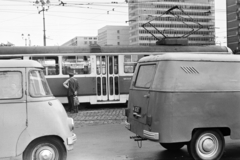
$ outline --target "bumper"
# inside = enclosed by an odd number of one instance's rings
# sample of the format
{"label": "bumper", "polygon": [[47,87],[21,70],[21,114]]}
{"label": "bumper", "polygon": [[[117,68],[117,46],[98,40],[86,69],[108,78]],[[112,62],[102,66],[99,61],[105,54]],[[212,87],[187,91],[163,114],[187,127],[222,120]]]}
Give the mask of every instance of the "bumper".
{"label": "bumper", "polygon": [[[145,130],[143,130],[143,136],[148,139],[156,141],[160,140],[159,139],[159,133],[157,132],[152,132]],[[126,121],[125,122],[125,128],[128,128],[126,129],[131,130],[131,124]]]}
{"label": "bumper", "polygon": [[72,150],[73,148],[74,143],[77,141],[77,137],[76,134],[72,133],[72,136],[67,138],[67,147],[68,145],[67,150]]}
{"label": "bumper", "polygon": [[143,133],[144,137],[145,137],[152,140],[157,141],[159,140],[159,133],[155,132],[151,132],[146,130],[143,130]]}

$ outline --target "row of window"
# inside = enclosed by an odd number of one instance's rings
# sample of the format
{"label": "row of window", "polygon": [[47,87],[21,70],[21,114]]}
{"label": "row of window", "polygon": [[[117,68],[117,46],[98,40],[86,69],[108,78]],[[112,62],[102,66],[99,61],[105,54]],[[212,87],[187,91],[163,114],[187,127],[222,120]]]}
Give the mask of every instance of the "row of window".
{"label": "row of window", "polygon": [[[30,59],[38,61],[40,63],[44,66],[44,74],[47,75],[58,75],[60,74],[60,70],[59,65],[61,63],[62,74],[64,75],[68,75],[71,71],[71,73],[75,73],[76,75],[91,74],[92,72],[91,67],[90,56],[63,56],[62,58],[62,62],[59,62],[59,58],[56,56],[50,56],[46,57],[33,57]],[[137,57],[139,56],[131,55],[124,55],[124,65],[123,65],[125,74],[126,73],[133,73],[134,67],[134,66],[139,58]],[[118,58],[116,59],[115,57],[114,61],[114,65],[119,64],[118,62]],[[96,66],[92,66],[98,68],[99,68],[99,65],[101,65],[97,62]],[[103,63],[100,64],[102,65],[106,65],[105,62]],[[120,41],[118,44],[120,45]],[[118,67],[114,67],[117,68],[118,71]]]}
{"label": "row of window", "polygon": [[[212,35],[212,33],[208,31],[198,31],[193,34],[194,35],[202,35],[207,36],[208,35]],[[172,31],[172,34],[179,35],[187,34],[190,32],[188,31],[180,31],[174,30],[176,31]],[[139,30],[139,34],[149,34],[149,32],[145,30]],[[160,33],[156,30],[148,30],[152,33],[154,34],[158,34]]]}
{"label": "row of window", "polygon": [[84,37],[84,40],[88,40],[86,39],[93,40],[97,40],[97,37]]}
{"label": "row of window", "polygon": [[[156,8],[169,9],[177,5],[175,4],[176,5],[164,4],[159,4],[147,2],[138,2],[140,3],[136,3],[139,5],[132,4],[134,3],[129,3],[129,9],[131,10],[135,9],[139,7],[140,8]],[[180,4],[179,3],[178,7],[185,10],[186,9],[202,10],[211,10],[211,6],[206,6],[205,4],[205,6],[189,5],[181,5],[182,4],[184,3],[182,3]]]}
{"label": "row of window", "polygon": [[[210,37],[188,37],[188,40],[191,41],[214,41],[214,39]],[[143,40],[154,41],[155,39],[155,41],[157,40],[153,37],[140,37],[139,40]],[[171,37],[173,36],[168,36]]]}
{"label": "row of window", "polygon": [[[169,17],[154,17],[154,21],[152,22],[156,21],[160,21],[163,22],[163,21],[178,22],[183,22],[181,21],[188,22],[204,22],[208,23],[206,22],[210,22],[213,20],[209,18],[210,19],[202,18],[194,18],[196,19],[189,18],[185,18],[187,17],[183,18]],[[143,21],[147,20],[149,20],[152,18],[148,16],[149,17],[142,17],[139,19]]]}
{"label": "row of window", "polygon": [[89,42],[90,46],[92,44],[97,44],[97,41],[91,41],[87,42],[89,41],[84,41],[84,43],[86,46]]}
{"label": "row of window", "polygon": [[[185,12],[187,14],[182,13],[184,12],[176,11],[172,11],[173,14],[176,15],[180,15],[185,16],[186,14],[190,16],[203,16],[207,17],[209,16],[209,12]],[[140,14],[147,14],[152,15],[156,14],[161,15],[166,14],[165,11],[163,11],[157,10],[159,11],[151,10],[140,10]]]}
{"label": "row of window", "polygon": [[[208,45],[215,45],[215,43],[211,41],[210,42],[198,43],[194,42],[196,43],[192,42],[188,43],[188,46],[194,46],[199,45],[197,46]],[[139,43],[140,46],[149,46],[153,45],[153,43]],[[154,43],[154,45],[155,45],[155,44]]]}
{"label": "row of window", "polygon": [[[155,27],[162,28],[195,28],[195,29],[199,28],[203,28],[207,29],[211,27],[208,25],[200,25],[202,26],[198,25],[186,24],[151,24]],[[153,27],[148,23],[144,25],[146,26],[144,27]],[[144,24],[139,24],[139,28],[140,27]]]}

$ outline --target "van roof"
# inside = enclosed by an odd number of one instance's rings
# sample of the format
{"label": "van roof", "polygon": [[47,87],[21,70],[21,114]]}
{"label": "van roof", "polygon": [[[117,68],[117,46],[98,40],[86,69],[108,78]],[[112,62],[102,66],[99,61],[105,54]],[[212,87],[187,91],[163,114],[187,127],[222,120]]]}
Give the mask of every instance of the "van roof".
{"label": "van roof", "polygon": [[182,53],[165,53],[167,54],[159,55],[153,55],[141,58],[139,61],[140,62],[144,62],[161,61],[227,61],[225,62],[230,61],[234,62],[235,61],[240,62],[240,57],[239,55],[225,54],[200,54]]}
{"label": "van roof", "polygon": [[15,67],[23,68],[30,67],[39,68],[43,68],[43,67],[39,62],[32,60],[0,60],[0,68],[17,68]]}

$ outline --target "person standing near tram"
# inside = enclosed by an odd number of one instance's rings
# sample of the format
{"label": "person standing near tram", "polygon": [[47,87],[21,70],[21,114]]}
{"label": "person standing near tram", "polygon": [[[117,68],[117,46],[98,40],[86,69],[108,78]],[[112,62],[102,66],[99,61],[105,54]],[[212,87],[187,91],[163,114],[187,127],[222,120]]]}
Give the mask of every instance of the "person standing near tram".
{"label": "person standing near tram", "polygon": [[64,87],[67,88],[68,106],[69,104],[69,112],[73,113],[77,113],[78,111],[78,106],[75,106],[74,103],[74,97],[77,96],[77,93],[79,86],[76,78],[74,78],[74,73],[69,73],[69,79],[66,80],[63,84]]}

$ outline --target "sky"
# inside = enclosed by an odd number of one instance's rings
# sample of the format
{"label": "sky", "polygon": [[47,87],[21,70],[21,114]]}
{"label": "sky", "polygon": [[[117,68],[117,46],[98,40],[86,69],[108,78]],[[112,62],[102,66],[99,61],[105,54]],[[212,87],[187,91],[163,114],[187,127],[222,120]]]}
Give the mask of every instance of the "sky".
{"label": "sky", "polygon": [[[50,0],[50,6],[44,8],[49,10],[44,12],[45,16],[45,23],[46,45],[49,46],[58,46],[63,44],[76,36],[97,36],[99,29],[107,25],[116,25],[127,26],[128,16],[128,5],[125,0],[54,0]],[[5,44],[9,42],[14,44],[16,46],[43,46],[43,11],[40,5],[37,9],[36,0],[0,0],[0,42]],[[226,46],[226,0],[215,0],[216,41],[218,45],[222,45]]]}

